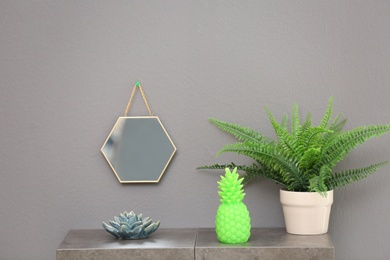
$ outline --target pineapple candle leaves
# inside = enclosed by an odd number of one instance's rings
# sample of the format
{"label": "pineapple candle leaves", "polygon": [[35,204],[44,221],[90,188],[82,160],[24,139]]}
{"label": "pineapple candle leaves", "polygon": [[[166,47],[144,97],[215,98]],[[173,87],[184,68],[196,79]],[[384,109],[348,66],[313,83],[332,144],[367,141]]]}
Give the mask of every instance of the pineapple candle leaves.
{"label": "pineapple candle leaves", "polygon": [[250,236],[250,229],[251,229],[249,212],[246,206],[242,201],[245,195],[242,184],[243,178],[239,178],[236,167],[232,173],[227,167],[225,170],[225,176],[221,176],[221,181],[218,182],[219,186],[220,205],[217,211],[215,223],[217,236],[218,240],[223,243],[234,244],[247,242]]}
{"label": "pineapple candle leaves", "polygon": [[223,203],[234,203],[241,202],[246,194],[244,193],[242,181],[243,181],[243,177],[239,179],[239,175],[236,173],[237,169],[238,168],[235,168],[232,173],[227,167],[225,176],[221,176],[221,181],[218,182],[219,186],[218,186],[220,191],[218,193],[220,197],[220,202]]}

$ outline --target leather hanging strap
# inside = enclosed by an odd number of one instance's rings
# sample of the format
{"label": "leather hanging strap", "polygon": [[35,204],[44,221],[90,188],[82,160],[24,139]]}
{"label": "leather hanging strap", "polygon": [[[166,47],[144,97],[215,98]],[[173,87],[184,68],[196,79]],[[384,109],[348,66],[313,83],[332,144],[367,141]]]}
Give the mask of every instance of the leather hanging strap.
{"label": "leather hanging strap", "polygon": [[133,89],[128,103],[125,112],[125,116],[127,116],[135,93],[137,89],[139,89],[142,95],[142,97],[148,110],[149,114],[149,116],[153,116],[153,115],[150,108],[148,103],[144,92],[140,83],[138,82],[136,82]]}

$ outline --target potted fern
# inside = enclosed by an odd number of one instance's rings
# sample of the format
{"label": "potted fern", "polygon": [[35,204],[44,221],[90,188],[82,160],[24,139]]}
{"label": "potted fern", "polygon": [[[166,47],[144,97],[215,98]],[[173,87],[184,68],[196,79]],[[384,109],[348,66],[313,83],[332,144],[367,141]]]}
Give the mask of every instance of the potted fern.
{"label": "potted fern", "polygon": [[347,131],[342,131],[347,119],[341,119],[341,113],[332,120],[333,98],[331,97],[324,115],[319,125],[313,126],[310,111],[307,115],[305,121],[301,123],[298,111],[298,105],[294,104],[292,111],[290,126],[288,128],[288,118],[286,114],[279,124],[269,110],[265,107],[266,112],[277,136],[277,140],[273,140],[252,129],[212,118],[208,120],[223,131],[233,135],[239,142],[225,145],[217,154],[217,156],[226,152],[232,152],[251,157],[255,161],[252,165],[220,164],[198,167],[198,169],[215,169],[236,168],[245,173],[245,184],[257,177],[262,176],[282,186],[280,193],[280,197],[284,213],[287,232],[294,234],[322,234],[327,232],[331,205],[333,201],[333,190],[363,179],[388,163],[388,161],[379,162],[365,167],[337,172],[333,171],[335,166],[352,150],[369,139],[383,135],[390,132],[390,124],[380,125],[363,126]]}

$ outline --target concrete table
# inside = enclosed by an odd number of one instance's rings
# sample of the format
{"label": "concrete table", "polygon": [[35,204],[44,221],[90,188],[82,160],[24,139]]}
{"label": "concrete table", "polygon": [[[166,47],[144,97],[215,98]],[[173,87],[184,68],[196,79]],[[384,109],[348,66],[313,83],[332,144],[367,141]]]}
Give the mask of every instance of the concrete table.
{"label": "concrete table", "polygon": [[103,229],[97,230],[70,230],[63,241],[58,248],[56,252],[56,260],[85,260],[89,259],[100,260],[106,259],[115,260],[133,259],[136,260],[146,259],[167,260],[194,260],[194,248],[197,231],[199,229],[193,228],[189,228],[181,229],[177,228],[173,229],[166,229],[160,228],[146,239],[136,240],[121,240],[117,239]]}
{"label": "concrete table", "polygon": [[214,228],[199,228],[195,250],[195,259],[200,260],[218,260],[222,259],[227,260],[250,260],[260,259],[275,260],[283,259],[296,260],[303,260],[307,259],[314,260],[329,260],[334,259],[334,247],[329,234],[314,236],[291,235],[286,233],[285,228],[252,228],[251,232],[251,236],[248,242],[244,244],[231,245],[219,243],[216,237]]}
{"label": "concrete table", "polygon": [[117,239],[102,229],[96,230],[70,230],[56,252],[57,260],[87,260],[91,259],[98,260],[106,259],[115,260],[124,260],[128,259],[141,260],[149,259],[154,260],[221,260],[250,260],[260,259],[277,260],[281,259],[296,260],[329,260],[334,259],[334,247],[328,234],[316,236],[303,236],[287,234],[284,228],[252,228],[250,240],[246,243],[233,245],[220,243],[217,239],[214,228],[178,228],[166,229],[160,228],[147,239],[137,240],[123,240]]}

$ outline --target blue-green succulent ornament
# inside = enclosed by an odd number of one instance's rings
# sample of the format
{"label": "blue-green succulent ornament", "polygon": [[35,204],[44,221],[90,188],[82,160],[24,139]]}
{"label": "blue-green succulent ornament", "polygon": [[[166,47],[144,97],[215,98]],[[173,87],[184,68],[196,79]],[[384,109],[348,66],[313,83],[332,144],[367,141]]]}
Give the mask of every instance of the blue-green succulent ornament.
{"label": "blue-green succulent ornament", "polygon": [[151,234],[157,230],[160,224],[160,221],[153,223],[150,217],[142,218],[142,214],[137,215],[132,211],[129,213],[125,211],[118,216],[115,216],[113,221],[109,221],[109,224],[103,222],[103,228],[108,232],[114,236],[119,239],[142,239],[147,237]]}

